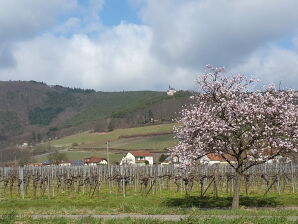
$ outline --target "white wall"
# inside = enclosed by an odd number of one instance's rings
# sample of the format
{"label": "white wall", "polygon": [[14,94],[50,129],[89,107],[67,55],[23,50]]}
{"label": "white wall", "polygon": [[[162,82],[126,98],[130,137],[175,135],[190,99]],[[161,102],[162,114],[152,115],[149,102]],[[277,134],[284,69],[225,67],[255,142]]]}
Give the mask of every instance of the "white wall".
{"label": "white wall", "polygon": [[126,153],[128,154],[124,157],[122,159],[120,163],[120,165],[129,164],[135,164],[135,157],[130,153]]}
{"label": "white wall", "polygon": [[149,165],[153,165],[153,157],[151,156],[147,156],[146,158],[145,156],[145,161],[146,159],[149,163]]}
{"label": "white wall", "polygon": [[107,161],[106,160],[102,160],[99,164],[107,164]]}
{"label": "white wall", "polygon": [[[136,161],[135,156],[130,153],[126,153],[128,154],[124,157],[122,159],[120,163],[120,165],[129,164],[136,164]],[[148,161],[150,165],[153,165],[153,158],[152,156],[148,156],[143,158]]]}
{"label": "white wall", "polygon": [[205,164],[218,164],[221,162],[219,161],[213,160],[211,161],[207,156],[203,156],[200,160],[200,163]]}

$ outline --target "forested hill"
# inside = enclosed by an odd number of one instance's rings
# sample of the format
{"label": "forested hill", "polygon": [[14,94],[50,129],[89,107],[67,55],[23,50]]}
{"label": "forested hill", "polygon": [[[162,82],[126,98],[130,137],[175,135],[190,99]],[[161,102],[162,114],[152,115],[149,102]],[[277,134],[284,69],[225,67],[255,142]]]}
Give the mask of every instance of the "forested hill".
{"label": "forested hill", "polygon": [[92,90],[88,90],[72,88],[67,88],[60,86],[49,86],[43,83],[32,81],[27,82],[21,81],[10,81],[8,82],[0,82],[0,143],[2,146],[24,142],[32,143],[63,136],[84,130],[93,129],[96,131],[105,131],[120,127],[131,127],[143,125],[152,122],[165,122],[170,121],[176,116],[176,112],[180,110],[182,105],[187,103],[191,93],[181,91],[173,96],[167,96],[166,92],[146,91],[98,92]]}

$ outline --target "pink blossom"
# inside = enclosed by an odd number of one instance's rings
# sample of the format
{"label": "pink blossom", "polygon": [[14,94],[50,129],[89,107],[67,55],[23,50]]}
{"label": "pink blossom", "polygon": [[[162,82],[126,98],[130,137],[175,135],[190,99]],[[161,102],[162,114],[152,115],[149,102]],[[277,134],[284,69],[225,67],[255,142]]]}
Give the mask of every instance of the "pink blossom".
{"label": "pink blossom", "polygon": [[[248,92],[250,86],[258,80],[253,79],[249,79],[242,75],[227,76],[223,73],[225,68],[218,68],[208,65],[207,68],[211,71],[203,74],[196,81],[200,91],[192,97],[194,99],[193,104],[181,111],[181,119],[178,120],[179,124],[174,130],[179,143],[171,149],[172,154],[179,156],[184,167],[189,167],[197,160],[207,154],[214,153],[221,155],[228,155],[236,160],[236,163],[230,165],[234,167],[236,171],[242,173],[254,165],[260,164],[272,159],[280,155],[291,152],[297,152],[298,124],[298,108],[293,102],[298,98],[298,94],[292,90],[280,91],[276,90],[273,85],[268,86],[262,91]],[[231,162],[227,157],[227,162]]]}

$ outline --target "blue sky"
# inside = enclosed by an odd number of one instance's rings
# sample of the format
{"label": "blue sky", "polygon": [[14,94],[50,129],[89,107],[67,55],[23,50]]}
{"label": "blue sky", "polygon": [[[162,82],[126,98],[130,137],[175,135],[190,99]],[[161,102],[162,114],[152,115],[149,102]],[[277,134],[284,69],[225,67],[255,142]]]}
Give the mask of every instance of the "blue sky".
{"label": "blue sky", "polygon": [[113,26],[117,25],[121,23],[121,21],[126,21],[130,23],[138,24],[142,23],[141,22],[137,14],[137,8],[135,7],[130,3],[126,0],[106,0],[103,6],[103,9],[100,15],[102,22],[105,26]]}
{"label": "blue sky", "polygon": [[[99,17],[100,16],[102,23],[106,26],[113,26],[117,25],[121,23],[121,21],[126,21],[132,23],[138,24],[141,23],[141,22],[137,14],[137,6],[134,6],[130,1],[126,0],[106,0],[102,3],[103,5],[102,10],[98,12]],[[78,4],[82,7],[88,7],[89,4],[90,6],[90,2],[85,0],[77,0]]]}
{"label": "blue sky", "polygon": [[0,80],[33,80],[73,87],[92,88],[105,91],[130,90],[166,90],[169,84],[177,89],[193,89],[196,77],[203,72],[206,64],[212,64],[216,66],[225,66],[229,72],[248,74],[266,82],[278,84],[281,80],[284,87],[298,89],[298,0],[273,1],[269,0],[116,0],[55,0],[47,1],[25,0],[1,0],[0,5]]}
{"label": "blue sky", "polygon": [[295,34],[292,34],[288,35],[284,37],[279,41],[277,41],[277,44],[282,48],[291,50],[295,48],[293,47],[295,47],[292,39],[294,35]]}

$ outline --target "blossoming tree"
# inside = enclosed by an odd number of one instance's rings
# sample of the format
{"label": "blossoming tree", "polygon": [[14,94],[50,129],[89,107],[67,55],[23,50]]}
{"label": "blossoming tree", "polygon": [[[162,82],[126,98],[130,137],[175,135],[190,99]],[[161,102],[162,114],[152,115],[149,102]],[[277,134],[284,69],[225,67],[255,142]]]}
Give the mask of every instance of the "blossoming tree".
{"label": "blossoming tree", "polygon": [[272,86],[268,87],[263,91],[258,91],[250,92],[249,87],[256,81],[241,75],[237,75],[229,76],[225,75],[223,68],[216,68],[211,66],[207,66],[209,71],[199,77],[197,81],[199,88],[199,93],[192,97],[194,101],[187,109],[183,109],[181,113],[181,117],[179,121],[180,125],[175,128],[176,137],[179,141],[178,145],[171,149],[173,155],[178,155],[182,164],[185,168],[191,167],[194,162],[207,154],[214,153],[221,156],[235,171],[234,188],[232,208],[239,208],[239,201],[241,181],[244,172],[253,166],[263,163],[285,153],[293,152],[297,152],[298,124],[298,108],[293,102],[297,96],[296,92],[290,90],[284,91],[275,90]]}

